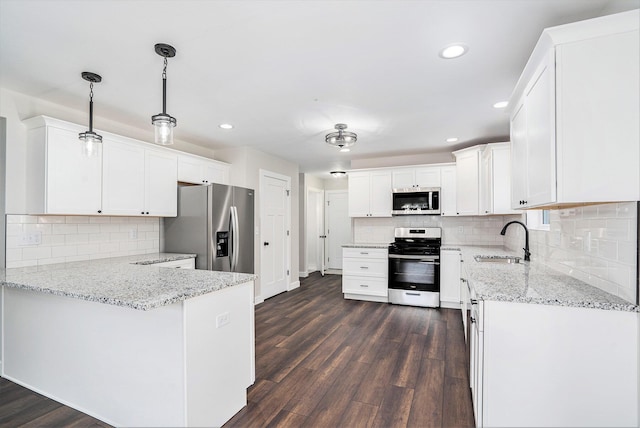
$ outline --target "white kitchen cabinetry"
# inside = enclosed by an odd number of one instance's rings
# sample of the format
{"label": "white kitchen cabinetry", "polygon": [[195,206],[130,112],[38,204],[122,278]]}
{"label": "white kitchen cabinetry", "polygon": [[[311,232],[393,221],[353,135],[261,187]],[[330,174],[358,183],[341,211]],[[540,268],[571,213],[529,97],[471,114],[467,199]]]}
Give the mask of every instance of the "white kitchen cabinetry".
{"label": "white kitchen cabinetry", "polygon": [[187,258],[189,259],[184,259],[171,261],[152,264],[152,266],[156,267],[160,267],[180,269],[195,269],[195,258]]}
{"label": "white kitchen cabinetry", "polygon": [[187,183],[198,184],[208,184],[212,183],[225,184],[229,184],[229,169],[230,165],[225,163],[192,155],[179,154],[178,159],[178,181]]}
{"label": "white kitchen cabinetry", "polygon": [[97,145],[97,157],[86,157],[82,153],[78,134],[87,130],[78,126],[70,126],[65,122],[42,116],[23,121],[29,131],[26,151],[26,208],[28,214],[54,214],[97,215],[101,213],[102,163],[102,153],[101,146]]}
{"label": "white kitchen cabinetry", "polygon": [[450,166],[441,167],[441,191],[440,195],[441,215],[444,216],[457,216],[456,207],[457,192],[456,183],[456,168],[455,164]]}
{"label": "white kitchen cabinetry", "polygon": [[462,216],[475,215],[479,215],[479,193],[480,153],[484,146],[475,146],[470,148],[459,150],[452,153],[456,158],[456,214]]}
{"label": "white kitchen cabinetry", "polygon": [[158,150],[133,141],[121,140],[106,134],[104,139],[103,186],[103,213],[110,215],[124,215],[177,216],[177,157],[173,152]]}
{"label": "white kitchen cabinetry", "polygon": [[392,170],[392,188],[433,187],[441,187],[441,170],[440,166],[424,166],[426,167],[406,168],[400,168]]}
{"label": "white kitchen cabinetry", "polygon": [[390,170],[373,170],[371,171],[363,171],[353,172],[349,174],[348,187],[348,209],[350,217],[391,217],[392,205],[392,175]]}
{"label": "white kitchen cabinetry", "polygon": [[511,209],[511,171],[510,142],[487,144],[481,154],[480,173],[480,214],[484,215],[497,214],[518,214],[518,212]]}
{"label": "white kitchen cabinetry", "polygon": [[514,91],[511,101],[511,128],[513,179],[512,208],[572,205],[586,203],[640,200],[640,125],[640,81],[639,12],[636,10],[547,29],[543,33]]}
{"label": "white kitchen cabinetry", "polygon": [[377,248],[343,248],[343,265],[342,290],[346,299],[352,299],[382,302],[388,302],[388,250]]}
{"label": "white kitchen cabinetry", "polygon": [[460,288],[460,251],[443,249],[440,255],[440,299],[442,307],[459,309],[461,301]]}

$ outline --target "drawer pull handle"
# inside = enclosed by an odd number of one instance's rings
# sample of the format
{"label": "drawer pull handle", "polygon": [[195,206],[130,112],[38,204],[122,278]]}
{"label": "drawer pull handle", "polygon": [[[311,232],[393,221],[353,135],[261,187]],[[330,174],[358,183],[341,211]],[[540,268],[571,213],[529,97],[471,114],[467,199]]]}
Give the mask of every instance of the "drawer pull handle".
{"label": "drawer pull handle", "polygon": [[368,267],[366,266],[362,266],[359,268],[364,269],[368,269]]}
{"label": "drawer pull handle", "polygon": [[405,295],[412,296],[420,296],[420,294],[419,293],[415,293],[405,292]]}
{"label": "drawer pull handle", "polygon": [[368,285],[362,284],[359,285],[362,287],[368,287]]}
{"label": "drawer pull handle", "polygon": [[368,255],[370,253],[366,252],[360,252],[360,254],[364,255]]}

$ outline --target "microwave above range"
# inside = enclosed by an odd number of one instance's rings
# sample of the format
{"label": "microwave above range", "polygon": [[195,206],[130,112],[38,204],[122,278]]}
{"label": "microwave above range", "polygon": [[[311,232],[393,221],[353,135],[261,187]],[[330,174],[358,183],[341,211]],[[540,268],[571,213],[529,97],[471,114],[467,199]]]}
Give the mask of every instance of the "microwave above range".
{"label": "microwave above range", "polygon": [[392,215],[440,215],[440,203],[439,205],[440,188],[434,187],[414,187],[410,188],[397,188],[393,189],[393,204]]}

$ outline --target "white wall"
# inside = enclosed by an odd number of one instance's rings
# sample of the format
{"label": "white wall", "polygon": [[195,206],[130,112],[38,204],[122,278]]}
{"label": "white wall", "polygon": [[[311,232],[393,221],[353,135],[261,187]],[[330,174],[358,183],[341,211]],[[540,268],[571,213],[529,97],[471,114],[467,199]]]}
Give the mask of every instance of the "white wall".
{"label": "white wall", "polygon": [[255,227],[256,235],[254,239],[254,261],[258,278],[255,283],[255,290],[256,300],[260,301],[261,292],[260,277],[261,255],[261,246],[259,240],[260,214],[260,177],[259,170],[261,169],[287,176],[291,178],[291,243],[290,266],[290,283],[294,286],[298,283],[300,263],[298,253],[300,246],[300,207],[299,203],[300,189],[298,165],[251,148],[238,148],[236,149],[225,149],[216,151],[216,159],[233,164],[230,171],[230,184],[254,189],[256,193],[255,204]]}
{"label": "white wall", "polygon": [[[635,304],[637,289],[636,275],[637,253],[637,202],[623,202],[609,204],[595,205],[550,211],[550,231],[530,230],[530,244],[532,261],[541,261],[551,267]],[[524,241],[524,229],[511,226],[507,232],[506,246],[515,251],[521,251]]]}

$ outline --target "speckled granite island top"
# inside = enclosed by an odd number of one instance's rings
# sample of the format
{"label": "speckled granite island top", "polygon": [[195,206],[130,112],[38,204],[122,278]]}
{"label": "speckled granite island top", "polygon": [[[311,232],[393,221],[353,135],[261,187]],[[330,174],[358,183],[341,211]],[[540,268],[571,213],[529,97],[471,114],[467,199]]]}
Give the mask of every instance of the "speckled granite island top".
{"label": "speckled granite island top", "polygon": [[78,262],[10,269],[0,269],[0,285],[102,303],[133,308],[140,310],[147,310],[171,304],[255,279],[256,275],[188,269],[177,269],[153,266],[158,263],[193,258],[195,254],[179,254],[157,253],[151,254]]}
{"label": "speckled granite island top", "polygon": [[493,301],[501,301],[602,309],[638,312],[639,307],[579,280],[534,261],[509,264],[486,262],[476,262],[474,256],[510,256],[523,257],[522,253],[506,251],[501,247],[484,246],[447,246],[446,249],[458,249],[462,251],[463,267],[468,276],[468,280],[476,292],[479,299]]}
{"label": "speckled granite island top", "polygon": [[384,249],[388,249],[390,244],[388,243],[350,243],[348,244],[343,244],[342,247],[345,248],[365,248]]}

